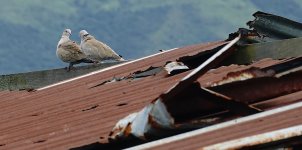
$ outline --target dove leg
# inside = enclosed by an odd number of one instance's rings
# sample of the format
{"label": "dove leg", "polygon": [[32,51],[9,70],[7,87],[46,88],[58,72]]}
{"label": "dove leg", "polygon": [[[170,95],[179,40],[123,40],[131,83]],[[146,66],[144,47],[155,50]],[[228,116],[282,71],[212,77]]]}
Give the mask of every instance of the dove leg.
{"label": "dove leg", "polygon": [[68,73],[73,67],[74,63],[69,63],[69,66],[67,68]]}

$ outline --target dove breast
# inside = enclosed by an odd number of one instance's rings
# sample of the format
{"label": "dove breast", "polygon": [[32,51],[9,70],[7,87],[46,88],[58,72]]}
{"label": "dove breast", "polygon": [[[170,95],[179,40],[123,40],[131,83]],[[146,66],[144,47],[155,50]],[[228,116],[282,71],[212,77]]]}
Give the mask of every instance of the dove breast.
{"label": "dove breast", "polygon": [[68,63],[75,62],[82,59],[86,57],[84,53],[80,50],[80,48],[76,43],[76,42],[69,40],[62,42],[58,44],[56,53],[57,57],[63,61]]}

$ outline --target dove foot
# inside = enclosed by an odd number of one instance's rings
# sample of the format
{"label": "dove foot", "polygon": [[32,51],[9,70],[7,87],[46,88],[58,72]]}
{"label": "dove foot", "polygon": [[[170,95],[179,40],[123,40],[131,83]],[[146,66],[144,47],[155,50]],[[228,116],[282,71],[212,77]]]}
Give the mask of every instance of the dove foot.
{"label": "dove foot", "polygon": [[75,67],[73,67],[73,63],[69,63],[71,64],[67,67],[66,68],[67,72],[72,71],[70,70],[75,70]]}
{"label": "dove foot", "polygon": [[65,68],[67,72],[70,72],[71,70],[75,70],[75,67],[67,67]]}

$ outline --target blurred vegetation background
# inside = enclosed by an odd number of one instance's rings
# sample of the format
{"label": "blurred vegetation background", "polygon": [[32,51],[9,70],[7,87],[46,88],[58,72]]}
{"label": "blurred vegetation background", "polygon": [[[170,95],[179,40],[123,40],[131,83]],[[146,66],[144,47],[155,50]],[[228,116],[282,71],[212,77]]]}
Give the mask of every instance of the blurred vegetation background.
{"label": "blurred vegetation background", "polygon": [[81,29],[85,29],[97,38],[109,45],[126,59],[133,59],[156,53],[161,49],[166,49],[199,43],[226,39],[229,33],[236,31],[240,27],[246,27],[245,23],[250,20],[253,20],[252,14],[258,10],[283,16],[298,21],[302,22],[302,1],[298,0],[229,0],[227,1],[219,0],[142,0],[47,0],[0,0],[0,74],[4,74],[49,69],[67,66],[55,56],[56,45],[64,28],[71,28],[73,32],[71,39],[79,42],[80,40],[78,33]]}

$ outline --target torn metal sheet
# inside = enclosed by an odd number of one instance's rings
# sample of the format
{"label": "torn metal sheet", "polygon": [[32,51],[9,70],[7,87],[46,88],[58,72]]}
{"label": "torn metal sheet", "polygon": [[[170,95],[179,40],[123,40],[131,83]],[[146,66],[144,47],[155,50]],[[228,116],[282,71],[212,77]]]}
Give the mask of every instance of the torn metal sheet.
{"label": "torn metal sheet", "polygon": [[150,76],[153,76],[157,74],[163,70],[167,70],[166,71],[168,75],[173,75],[189,70],[189,68],[181,62],[167,62],[165,66],[163,67],[155,67],[151,66],[145,70],[141,71],[137,71],[128,75],[129,76],[119,77],[113,77],[113,78],[102,82],[90,88],[94,88],[103,85],[120,81],[124,80],[133,79],[138,79]]}
{"label": "torn metal sheet", "polygon": [[167,62],[167,63],[164,67],[164,68],[170,76],[171,75],[172,75],[182,72],[189,70],[189,67],[184,64],[185,63],[179,62]]}
{"label": "torn metal sheet", "polygon": [[187,123],[187,121],[217,113],[225,110],[233,112],[235,114],[242,115],[246,115],[256,113],[260,111],[260,110],[250,107],[239,101],[233,99],[229,97],[208,89],[202,87],[197,83],[193,83],[190,87],[186,88],[186,92],[182,92],[172,99],[162,99],[162,102],[165,104],[166,108],[177,124]]}
{"label": "torn metal sheet", "polygon": [[265,58],[280,59],[295,57],[300,56],[302,55],[302,50],[301,52],[302,46],[302,38],[296,38],[292,39],[280,40],[277,41],[262,43],[251,44],[238,46],[237,45],[236,50],[231,56],[224,60],[222,65],[239,64],[243,64],[243,65],[252,63],[253,62],[258,61]]}
{"label": "torn metal sheet", "polygon": [[[301,89],[299,74],[294,73],[281,77],[280,79],[272,76],[275,75],[275,71],[271,69],[266,70],[252,69],[238,73],[241,74],[248,74],[247,76],[243,76],[244,80],[242,81],[237,81],[243,77],[240,76],[234,80],[230,78],[226,78],[227,82],[223,82],[220,86],[213,87],[212,89],[205,89],[195,82],[196,80],[214,66],[216,65],[233,52],[232,46],[240,40],[240,34],[239,36],[226,45],[216,53],[185,77],[168,91],[161,95],[155,100],[141,111],[130,115],[117,123],[110,134],[110,140],[128,139],[131,137],[135,137],[144,140],[156,137],[160,137],[174,133],[180,130],[191,130],[202,126],[206,123],[196,124],[192,124],[192,120],[215,113],[226,111],[230,111],[236,114],[245,115],[256,113],[262,111],[256,108],[246,105],[247,104],[258,102],[259,99],[270,98],[277,95],[293,92]],[[243,96],[246,100],[237,94],[242,92],[234,92],[229,86],[235,86],[235,88],[237,83],[250,86],[252,83],[256,83],[256,89],[250,91],[257,93],[252,96],[251,94]],[[273,93],[265,92],[260,92],[263,95],[256,95],[259,93],[259,83],[265,90],[270,85],[269,91],[273,91]],[[258,99],[252,99],[255,95],[258,96]],[[210,119],[208,123],[213,123],[213,120]],[[271,88],[277,88],[276,90],[272,90]],[[236,87],[240,90],[241,86]],[[248,91],[248,89],[243,89],[244,91]],[[189,92],[182,92],[184,91],[191,91]],[[246,97],[252,97],[249,99]]]}
{"label": "torn metal sheet", "polygon": [[[267,58],[278,59],[294,57],[302,55],[302,51],[299,49],[302,49],[302,38],[293,38],[295,39],[290,39],[278,41],[263,43],[254,44],[241,46],[237,46],[234,52],[220,64],[222,65],[239,64],[249,64],[255,61],[262,60],[260,59]],[[142,71],[137,71],[125,77],[114,77],[111,79],[103,82],[92,87],[95,87],[106,84],[127,79],[138,79],[149,76],[155,75],[165,69],[169,73],[167,68],[173,69],[173,67],[154,67],[152,66],[147,69]],[[180,73],[183,71],[186,71],[186,68],[196,67],[195,64],[199,60],[205,60],[211,56],[215,52],[217,52],[217,49],[222,47],[218,47],[210,51],[203,52],[203,53],[192,56],[187,56],[179,58],[177,63],[181,64],[178,66],[183,66],[182,71],[177,71],[177,68],[174,68],[176,73]],[[283,64],[281,68],[284,70],[287,70],[291,72],[297,70],[296,66],[302,64],[302,58],[296,58],[299,59],[295,62],[291,62],[287,65],[294,70],[289,70],[289,68],[285,68]],[[248,79],[254,75],[248,73],[240,77],[236,77],[241,79],[245,78]],[[276,73],[282,72],[282,70],[274,69]],[[184,62],[184,66],[180,63]],[[221,82],[216,84],[222,84]],[[215,87],[215,84],[211,85]],[[171,72],[173,75],[173,71]],[[278,75],[281,76],[282,74]],[[231,83],[231,77],[230,80]]]}
{"label": "torn metal sheet", "polygon": [[[175,118],[177,118],[177,121],[181,120],[182,116],[193,115],[190,117],[195,117],[194,115],[200,115],[202,112],[201,111],[207,110],[207,105],[200,100],[200,94],[209,96],[215,99],[215,102],[220,101],[218,102],[224,101],[232,104],[225,106],[236,107],[240,106],[234,101],[232,102],[231,100],[224,96],[209,90],[201,89],[199,84],[193,84],[196,79],[208,71],[212,67],[218,63],[227,56],[227,54],[231,53],[230,48],[240,39],[240,35],[237,37],[194,70],[190,74],[185,77],[177,84],[164,94],[147,106],[141,111],[138,113],[132,114],[124,119],[118,122],[110,134],[110,139],[115,140],[129,138],[129,135],[133,136],[140,139],[145,139],[148,135],[157,136],[162,136],[168,133],[166,130],[177,129],[192,129],[188,123],[178,124],[175,123]],[[186,107],[192,111],[185,111],[185,107],[181,110],[174,109],[170,104],[174,105],[182,104],[180,105],[185,106],[184,103],[189,104],[190,102],[192,107]],[[185,89],[189,91],[197,91],[190,95],[190,100],[183,101],[188,97],[182,97],[183,92],[180,92]],[[258,112],[258,110],[240,105],[246,113],[253,113]],[[207,104],[215,107],[212,101]],[[223,109],[219,105],[216,109]],[[177,97],[178,101],[172,101]]]}
{"label": "torn metal sheet", "polygon": [[[230,72],[224,77],[220,80],[209,84],[209,89],[226,95],[241,101],[244,100],[248,102],[254,101],[253,102],[262,100],[268,98],[279,96],[283,94],[289,94],[297,91],[302,90],[302,81],[300,77],[302,74],[302,57],[293,58],[284,60],[280,63],[262,69],[258,68],[251,68],[235,72]],[[246,80],[246,82],[238,82]],[[243,93],[240,95],[236,94],[238,93]],[[264,92],[257,92],[262,91]]]}
{"label": "torn metal sheet", "polygon": [[112,77],[114,78],[101,82],[103,83],[100,83],[90,88],[93,88],[107,84],[116,82],[121,81],[127,79],[124,77],[119,78],[117,77]]}
{"label": "torn metal sheet", "polygon": [[[122,140],[127,138],[134,137],[138,138],[142,140],[146,140],[151,138],[164,136],[174,134],[182,130],[190,130],[194,129],[211,124],[217,121],[220,118],[212,118],[193,120],[191,121],[183,120],[185,115],[185,119],[191,119],[203,113],[211,104],[208,100],[208,105],[201,96],[207,97],[207,99],[210,99],[216,103],[220,103],[221,108],[225,107],[228,108],[234,109],[237,113],[248,114],[259,112],[259,110],[249,107],[241,103],[237,102],[217,93],[206,90],[202,90],[198,84],[197,85],[193,87],[188,90],[201,90],[201,92],[197,92],[199,95],[194,95],[195,92],[189,94],[190,96],[197,97],[185,100],[184,102],[184,98],[188,97],[188,94],[182,95],[173,101],[169,101],[169,102],[158,99],[147,106],[142,110],[140,112],[131,114],[126,117],[118,122],[115,126],[110,134],[110,140]],[[218,105],[217,109],[220,109]],[[216,106],[210,107],[212,108]]]}
{"label": "torn metal sheet", "polygon": [[226,44],[219,46],[207,51],[203,51],[194,55],[189,55],[183,56],[179,58],[175,61],[180,62],[182,62],[183,63],[191,69],[193,68],[197,68],[198,66],[204,62],[209,58],[212,56],[225,46]]}
{"label": "torn metal sheet", "polygon": [[136,79],[145,77],[155,75],[161,71],[162,69],[162,67],[155,67],[151,66],[147,69],[142,71],[137,71],[127,77],[128,78]]}
{"label": "torn metal sheet", "polygon": [[102,82],[96,85],[91,87],[92,88],[93,88],[107,84],[116,82],[124,80],[133,79],[137,79],[150,76],[155,75],[161,71],[162,71],[162,67],[154,67],[152,66],[147,69],[143,71],[137,71],[127,76],[119,77],[113,77],[113,78]]}
{"label": "torn metal sheet", "polygon": [[256,30],[251,30],[244,28],[239,28],[238,31],[235,32],[230,34],[229,35],[228,39],[232,39],[240,34],[242,35],[242,37],[238,43],[236,44],[240,45],[243,45],[256,43],[272,41],[272,39],[271,39],[259,34]]}
{"label": "torn metal sheet", "polygon": [[[208,89],[201,87],[197,82],[193,83],[184,90],[188,92],[180,92],[172,99],[167,99],[159,98],[139,112],[131,115],[120,121],[113,130],[110,137],[114,140],[122,139],[126,139],[133,136],[140,139],[145,140],[151,137],[165,136],[167,134],[175,133],[180,130],[190,130],[206,126],[223,121],[223,118],[231,118],[235,116],[251,114],[261,111],[257,108],[258,104],[257,103],[271,98],[289,94],[298,91],[302,91],[302,71],[293,72],[280,77],[275,77],[275,72],[286,71],[285,67],[288,69],[300,66],[295,63],[299,61],[299,57],[295,59],[291,59],[280,64],[261,69],[257,68],[253,68],[233,73],[224,79],[231,82],[220,82],[224,84],[217,85]],[[239,74],[249,74],[253,77],[248,76],[243,80],[236,81],[231,79],[232,75],[243,76]],[[246,104],[251,104],[250,106]]]}
{"label": "torn metal sheet", "polygon": [[[261,134],[256,135],[242,138],[225,142],[212,145],[201,148],[203,150],[219,150],[223,149],[226,150],[241,149],[245,148],[246,149],[251,148],[255,146],[263,148],[270,148],[274,147],[272,145],[268,145],[263,147],[261,147],[261,145],[268,144],[272,144],[277,142],[280,141],[293,138],[302,136],[302,125],[298,125],[298,126],[291,127],[279,130]],[[279,144],[277,148],[283,147],[285,145]],[[286,142],[289,143],[289,141]]]}
{"label": "torn metal sheet", "polygon": [[118,122],[112,130],[109,136],[111,140],[119,140],[124,139],[130,136],[133,136],[140,139],[146,139],[147,134],[154,136],[156,136],[156,133],[160,131],[160,130],[176,128],[174,126],[174,120],[167,111],[164,104],[159,100],[158,100],[146,106],[143,110],[139,111],[141,112],[131,114],[126,117]]}
{"label": "torn metal sheet", "polygon": [[[276,76],[280,74],[276,74],[275,76],[262,76],[240,81],[240,80],[229,82],[229,79],[219,81],[212,84],[217,86],[209,87],[209,89],[227,96],[242,102],[248,103],[249,104],[280,96],[293,93],[302,90],[302,72],[300,69],[299,71],[293,72],[288,73],[282,76]],[[272,67],[268,67],[271,69],[269,72],[277,72],[273,70],[272,71]],[[261,69],[266,71],[267,68]],[[277,66],[281,65],[283,64],[279,64],[275,66]],[[216,85],[219,83],[219,86]]]}
{"label": "torn metal sheet", "polygon": [[[302,49],[302,38],[297,38],[282,40],[277,40],[272,42],[260,43],[240,45],[237,44],[241,42],[241,40],[242,40],[246,38],[246,37],[240,39],[233,48],[234,48],[235,51],[228,57],[219,64],[219,66],[227,66],[232,64],[236,64],[243,65],[254,63],[253,62],[261,60],[265,58],[280,59],[295,57],[300,56],[302,55],[302,51],[299,49]],[[195,56],[187,56],[181,57],[176,61],[182,62],[187,66],[190,68],[194,68],[198,67],[201,63],[205,61],[222,47],[218,47],[210,51],[205,51],[199,54],[193,55]],[[246,33],[249,34],[257,34],[255,33]]]}
{"label": "torn metal sheet", "polygon": [[258,11],[252,15],[256,18],[254,19],[256,20],[250,21],[246,24],[251,28],[255,29],[258,33],[264,36],[267,36],[271,38],[278,39],[287,39],[291,38],[302,37],[302,24],[298,22],[290,20],[286,18],[275,15],[262,12]]}
{"label": "torn metal sheet", "polygon": [[231,47],[237,43],[240,39],[241,36],[240,35],[234,39],[220,50],[209,58],[199,66],[182,79],[180,79],[182,80],[172,87],[166,92],[160,96],[163,99],[168,99],[174,97],[178,93],[182,91],[187,87],[194,82],[201,76],[207,72],[209,70],[219,63],[233,52],[233,50]]}

